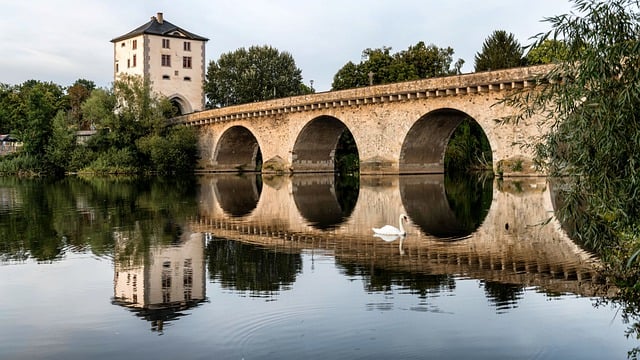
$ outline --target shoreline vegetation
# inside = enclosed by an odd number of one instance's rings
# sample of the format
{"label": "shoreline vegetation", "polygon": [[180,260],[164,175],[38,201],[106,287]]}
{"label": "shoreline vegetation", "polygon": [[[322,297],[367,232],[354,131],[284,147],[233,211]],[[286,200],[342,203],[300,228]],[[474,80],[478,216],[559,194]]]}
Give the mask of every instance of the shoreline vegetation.
{"label": "shoreline vegetation", "polygon": [[[79,80],[64,93],[62,87],[51,83],[32,81],[13,87],[6,86],[0,89],[0,102],[5,112],[0,131],[11,133],[23,143],[16,151],[0,158],[0,174],[19,176],[60,176],[73,173],[114,174],[176,174],[193,172],[197,157],[197,134],[195,129],[184,127],[166,127],[166,120],[176,114],[176,110],[167,99],[152,92],[149,84],[138,77],[123,76],[108,90],[96,88],[91,81]],[[77,131],[93,130],[94,135],[79,142]]]}

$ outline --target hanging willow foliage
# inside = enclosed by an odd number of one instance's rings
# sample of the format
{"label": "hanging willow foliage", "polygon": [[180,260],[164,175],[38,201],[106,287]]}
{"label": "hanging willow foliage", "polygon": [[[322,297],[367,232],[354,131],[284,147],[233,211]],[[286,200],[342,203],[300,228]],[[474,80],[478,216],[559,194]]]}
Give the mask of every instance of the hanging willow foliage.
{"label": "hanging willow foliage", "polygon": [[[565,182],[561,192],[563,206],[556,212],[561,221],[572,219],[574,223],[574,235],[589,248],[603,253],[608,249],[619,244],[622,237],[627,239],[640,220],[640,36],[638,0],[574,0],[574,12],[544,19],[552,25],[552,31],[538,35],[534,47],[547,40],[564,42],[567,48],[566,61],[555,64],[534,91],[519,93],[504,101],[520,110],[518,115],[505,121],[518,121],[535,116],[548,131],[539,141],[533,143],[538,163],[552,177],[563,177]],[[630,239],[639,239],[634,235]]]}

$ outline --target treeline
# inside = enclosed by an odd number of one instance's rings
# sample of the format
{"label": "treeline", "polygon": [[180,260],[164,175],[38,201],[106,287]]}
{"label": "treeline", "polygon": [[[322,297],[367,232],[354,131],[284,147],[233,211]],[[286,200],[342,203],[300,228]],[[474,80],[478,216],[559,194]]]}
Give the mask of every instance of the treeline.
{"label": "treeline", "polygon": [[[31,175],[85,172],[102,174],[141,173],[179,173],[192,171],[197,157],[197,137],[194,129],[183,127],[166,127],[166,120],[177,113],[169,100],[152,92],[150,85],[138,77],[124,76],[115,81],[111,89],[96,88],[93,82],[81,78],[68,88],[49,82],[31,80],[19,85],[0,84],[0,134],[10,134],[23,144],[18,151],[0,158],[0,173],[7,175]],[[92,135],[85,141],[79,141],[78,132],[82,130],[89,131]]]}
{"label": "treeline", "polygon": [[[302,72],[297,66],[291,54],[265,45],[239,49],[221,54],[218,60],[209,61],[204,87],[208,107],[213,108],[311,93],[315,91],[312,79],[309,86],[303,83]],[[363,49],[360,63],[349,61],[338,70],[333,77],[332,90],[339,90],[351,88],[459,74],[465,61],[461,59],[454,60],[455,50],[450,47],[440,47],[420,41],[404,50],[394,53],[391,47],[371,48]],[[476,53],[474,60],[475,71],[495,70],[513,67],[549,63],[564,60],[567,50],[563,41],[552,39],[528,48],[520,44],[514,34],[501,30],[495,30],[484,42],[480,51]]]}

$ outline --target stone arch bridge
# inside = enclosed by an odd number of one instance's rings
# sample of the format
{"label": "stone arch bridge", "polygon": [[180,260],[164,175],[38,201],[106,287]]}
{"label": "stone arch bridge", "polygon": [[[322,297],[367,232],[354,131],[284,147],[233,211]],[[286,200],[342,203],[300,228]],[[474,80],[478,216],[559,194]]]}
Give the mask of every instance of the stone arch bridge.
{"label": "stone arch bridge", "polygon": [[218,171],[307,172],[333,172],[335,155],[340,137],[345,130],[351,132],[357,146],[362,174],[440,173],[444,171],[444,156],[447,144],[455,128],[468,116],[483,128],[491,146],[494,171],[508,176],[534,172],[531,162],[532,154],[522,144],[532,138],[540,135],[542,130],[534,119],[516,124],[498,124],[495,120],[515,113],[514,109],[500,103],[501,99],[519,89],[530,89],[549,72],[548,66],[535,66],[444,77],[305,95],[214,109],[189,114],[172,119],[172,123],[199,127],[200,170],[213,172]]}

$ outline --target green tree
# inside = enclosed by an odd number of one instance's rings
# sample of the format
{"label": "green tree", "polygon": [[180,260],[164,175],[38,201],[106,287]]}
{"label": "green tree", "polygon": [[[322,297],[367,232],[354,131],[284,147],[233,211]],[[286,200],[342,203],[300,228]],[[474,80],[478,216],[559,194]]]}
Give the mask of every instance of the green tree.
{"label": "green tree", "polygon": [[567,60],[568,52],[567,46],[564,41],[552,39],[546,39],[535,46],[531,47],[525,58],[528,65],[534,65],[555,63]]}
{"label": "green tree", "polygon": [[87,130],[91,127],[91,123],[84,120],[81,107],[84,102],[86,101],[91,93],[95,88],[95,83],[85,79],[78,79],[74,84],[67,89],[67,94],[70,110],[69,118],[73,125],[76,125],[78,129]]}
{"label": "green tree", "polygon": [[465,60],[459,59],[452,66],[454,50],[450,47],[440,48],[432,44],[427,46],[424,42],[420,42],[397,54],[397,58],[402,62],[410,66],[414,69],[416,75],[415,79],[419,79],[458,74]]}
{"label": "green tree", "polygon": [[34,80],[30,80],[18,87],[14,99],[12,116],[13,122],[11,132],[15,134],[23,143],[23,151],[34,156],[42,156],[45,152],[45,148],[50,139],[53,119],[57,113],[65,108],[63,99],[64,93],[62,87],[53,83],[46,83]]}
{"label": "green tree", "polygon": [[[394,64],[394,58],[391,53],[391,47],[385,47],[377,49],[368,48],[363,51],[362,56],[362,61],[360,65],[361,69],[358,71],[368,77],[367,78],[367,85],[369,85],[369,78],[375,84],[380,84],[394,82],[395,78],[391,78],[391,74],[401,72],[396,69],[396,71],[391,71],[391,68]],[[369,77],[371,73],[372,78]]]}
{"label": "green tree", "polygon": [[450,47],[440,48],[432,44],[428,46],[421,41],[405,50],[395,54],[391,53],[392,48],[386,47],[375,49],[368,48],[363,50],[360,64],[349,61],[333,76],[332,90],[339,90],[371,85],[383,84],[441,76],[459,74],[464,61],[459,59],[452,65],[454,51]]}
{"label": "green tree", "polygon": [[168,99],[153,92],[148,82],[140,77],[124,75],[114,82],[113,90],[95,89],[82,106],[83,118],[95,125],[98,132],[89,142],[86,151],[92,158],[85,171],[113,173],[134,173],[145,171],[164,173],[190,173],[195,166],[197,157],[197,136],[194,129],[179,127],[166,127],[167,119],[174,115],[172,105]]}
{"label": "green tree", "polygon": [[115,121],[116,114],[115,112],[117,100],[112,90],[99,88],[91,92],[90,96],[82,103],[81,108],[84,120],[93,124],[98,128],[106,128],[107,124]]}
{"label": "green tree", "polygon": [[75,151],[76,145],[76,140],[75,131],[73,127],[68,126],[67,114],[63,111],[59,111],[52,121],[52,128],[51,139],[46,147],[46,161],[53,166],[55,172],[64,172],[64,170],[68,169],[71,159],[71,155]]}
{"label": "green tree", "polygon": [[208,65],[204,89],[208,102],[208,107],[218,107],[266,100],[283,97],[299,95],[311,92],[311,88],[302,83],[301,70],[297,67],[291,54],[287,52],[282,52],[270,46],[253,46],[248,49],[240,48],[235,51],[222,54],[217,62],[212,60]]}
{"label": "green tree", "polygon": [[0,134],[8,134],[13,128],[13,122],[12,112],[13,104],[12,100],[14,91],[14,89],[11,85],[0,83]]}
{"label": "green tree", "polygon": [[495,30],[484,42],[481,51],[475,54],[475,71],[478,72],[482,71],[503,69],[521,66],[524,64],[523,59],[523,48],[512,33],[508,33],[503,30]]}
{"label": "green tree", "polygon": [[193,127],[177,127],[169,129],[163,134],[153,134],[143,137],[137,141],[137,145],[141,153],[150,160],[149,170],[164,174],[180,174],[189,173],[193,171],[198,154],[197,143],[197,134]]}
{"label": "green tree", "polygon": [[334,75],[332,86],[332,90],[348,89],[367,85],[368,81],[366,78],[366,74],[361,74],[358,65],[354,64],[353,62],[349,61]]}

